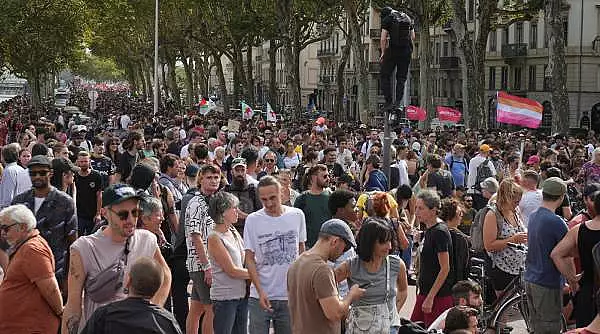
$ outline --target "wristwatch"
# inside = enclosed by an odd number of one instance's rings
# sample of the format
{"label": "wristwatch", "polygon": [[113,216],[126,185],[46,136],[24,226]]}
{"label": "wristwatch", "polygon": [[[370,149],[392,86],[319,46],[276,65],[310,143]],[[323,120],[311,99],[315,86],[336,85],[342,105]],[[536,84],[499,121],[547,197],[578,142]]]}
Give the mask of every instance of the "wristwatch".
{"label": "wristwatch", "polygon": [[202,271],[206,271],[212,268],[211,267],[211,266],[209,262],[208,262],[204,264],[200,263],[200,270]]}

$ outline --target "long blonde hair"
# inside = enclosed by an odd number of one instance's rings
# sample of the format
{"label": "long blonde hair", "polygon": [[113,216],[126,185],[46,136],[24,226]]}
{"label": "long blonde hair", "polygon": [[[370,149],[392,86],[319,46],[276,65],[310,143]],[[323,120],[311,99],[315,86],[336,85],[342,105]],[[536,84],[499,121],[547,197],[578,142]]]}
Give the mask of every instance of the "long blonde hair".
{"label": "long blonde hair", "polygon": [[522,188],[516,183],[511,179],[504,179],[500,184],[499,189],[497,193],[497,197],[496,204],[500,212],[509,210],[514,211],[515,209],[512,204],[515,198],[519,198],[522,196],[523,192]]}

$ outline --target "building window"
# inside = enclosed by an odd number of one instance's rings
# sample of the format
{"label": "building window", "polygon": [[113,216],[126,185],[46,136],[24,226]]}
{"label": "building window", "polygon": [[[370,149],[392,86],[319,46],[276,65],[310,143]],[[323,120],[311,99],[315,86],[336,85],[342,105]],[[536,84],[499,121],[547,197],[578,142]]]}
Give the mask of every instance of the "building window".
{"label": "building window", "polygon": [[497,50],[497,32],[496,30],[492,30],[489,35],[489,39],[490,49],[491,52],[496,52]]}
{"label": "building window", "polygon": [[547,23],[544,28],[544,48],[548,48],[549,38],[549,26]]}
{"label": "building window", "polygon": [[473,21],[474,19],[475,4],[475,0],[469,0],[468,7],[468,21]]}
{"label": "building window", "polygon": [[531,91],[536,91],[536,78],[537,80],[536,73],[536,66],[534,65],[530,66],[529,65],[528,84],[528,90]]}
{"label": "building window", "polygon": [[489,90],[495,90],[496,88],[496,68],[494,67],[489,67]]}
{"label": "building window", "polygon": [[506,90],[508,87],[508,68],[507,66],[503,66],[501,70],[501,88],[502,90]]}
{"label": "building window", "polygon": [[443,55],[444,57],[448,57],[449,55],[449,51],[448,46],[449,48],[449,43],[445,41],[444,43],[443,41]]}
{"label": "building window", "polygon": [[439,42],[436,42],[435,47],[435,63],[438,64],[439,64],[439,60],[440,56],[441,47]]}
{"label": "building window", "polygon": [[548,65],[544,65],[544,88],[543,86],[544,91],[550,91],[551,89],[551,77],[547,75]]}
{"label": "building window", "polygon": [[515,67],[513,73],[514,74],[513,87],[514,90],[521,90],[521,84],[522,72],[521,67]]}
{"label": "building window", "polygon": [[517,24],[516,22],[515,35],[515,42],[516,44],[520,44],[523,43],[524,38],[523,33],[524,35],[523,28],[523,22],[518,22]]}
{"label": "building window", "polygon": [[568,19],[566,16],[563,20],[564,39],[564,43],[566,47],[568,44]]}
{"label": "building window", "polygon": [[447,80],[441,79],[440,80],[440,84],[442,91],[442,97],[446,98],[447,96],[448,98],[448,93]]}
{"label": "building window", "polygon": [[533,21],[530,26],[530,36],[529,41],[530,49],[537,49],[537,23],[533,23]]}
{"label": "building window", "polygon": [[452,56],[456,56],[456,42],[452,41],[451,44],[450,50],[451,54],[450,55]]}
{"label": "building window", "polygon": [[502,30],[502,44],[503,46],[507,44],[508,44],[509,40],[509,32],[508,27]]}

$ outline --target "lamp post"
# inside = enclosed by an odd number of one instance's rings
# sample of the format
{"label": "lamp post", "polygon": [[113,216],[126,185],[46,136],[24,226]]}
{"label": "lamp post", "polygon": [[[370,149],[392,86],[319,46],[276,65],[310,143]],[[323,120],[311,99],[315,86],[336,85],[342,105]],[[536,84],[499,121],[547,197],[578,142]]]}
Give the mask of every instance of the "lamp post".
{"label": "lamp post", "polygon": [[[158,112],[159,94],[159,90],[158,59],[158,50],[159,50],[158,46],[159,8],[159,0],[155,0],[155,16],[154,35],[155,33],[154,40],[154,92],[153,111],[154,117]],[[173,68],[169,70],[174,70]]]}

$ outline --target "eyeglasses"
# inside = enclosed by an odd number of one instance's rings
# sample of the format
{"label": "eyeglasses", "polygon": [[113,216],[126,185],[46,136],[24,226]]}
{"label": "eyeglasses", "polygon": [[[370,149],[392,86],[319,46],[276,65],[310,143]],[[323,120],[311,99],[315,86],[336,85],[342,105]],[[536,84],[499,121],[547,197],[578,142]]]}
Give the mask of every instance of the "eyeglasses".
{"label": "eyeglasses", "polygon": [[0,232],[2,232],[7,233],[10,228],[18,224],[19,223],[12,223],[14,224],[6,225],[0,225]]}
{"label": "eyeglasses", "polygon": [[113,210],[110,208],[107,209],[109,210],[117,215],[121,221],[124,221],[128,219],[130,213],[134,218],[140,217],[141,211],[140,209],[134,209],[130,211],[125,210],[119,211],[118,212]]}
{"label": "eyeglasses", "polygon": [[30,176],[33,177],[39,176],[43,177],[48,175],[49,171],[34,171],[30,170],[29,173]]}

